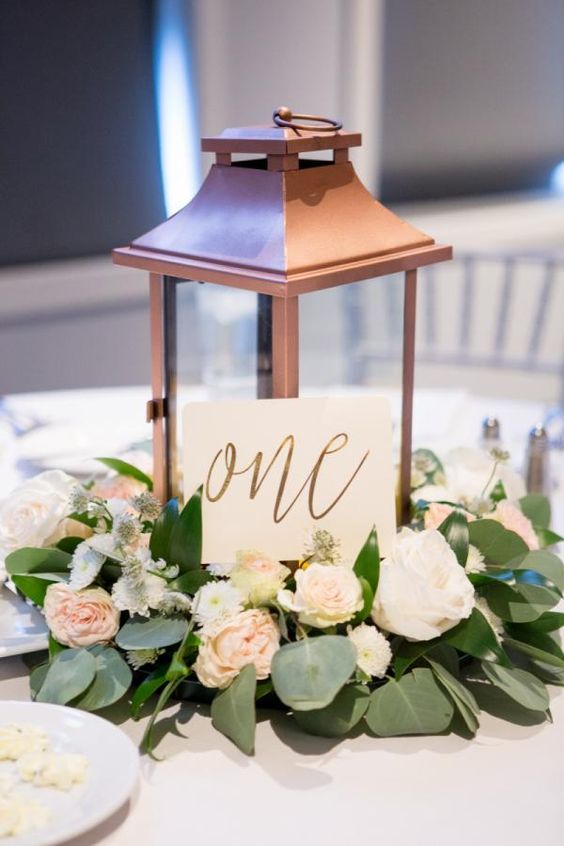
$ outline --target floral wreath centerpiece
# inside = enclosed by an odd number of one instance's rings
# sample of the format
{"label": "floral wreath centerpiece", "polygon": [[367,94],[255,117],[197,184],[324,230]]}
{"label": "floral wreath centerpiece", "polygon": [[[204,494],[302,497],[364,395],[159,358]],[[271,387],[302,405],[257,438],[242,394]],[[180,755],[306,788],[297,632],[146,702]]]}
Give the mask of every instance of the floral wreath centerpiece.
{"label": "floral wreath centerpiece", "polygon": [[48,471],[23,484],[0,508],[0,547],[12,585],[43,611],[49,630],[49,653],[30,674],[33,699],[97,711],[127,696],[134,719],[150,712],[142,746],[152,752],[154,722],[171,697],[207,690],[213,725],[249,755],[255,748],[256,705],[274,702],[286,710],[304,732],[336,738],[361,729],[376,737],[440,733],[454,727],[475,735],[481,710],[495,699],[498,714],[522,709],[550,718],[547,684],[564,684],[564,655],[557,640],[564,614],[556,610],[564,588],[564,568],[559,557],[548,549],[562,539],[549,529],[550,507],[545,496],[525,494],[522,480],[507,466],[507,454],[460,448],[448,454],[443,464],[430,450],[417,450],[413,458],[411,523],[399,531],[388,557],[380,559],[376,530],[367,527],[367,540],[354,561],[342,560],[338,541],[320,526],[313,531],[300,562],[279,562],[254,549],[237,552],[233,565],[202,565],[202,516],[200,491],[180,510],[176,499],[162,506],[153,495],[150,475],[123,460],[101,459],[111,469],[107,478],[82,485],[60,471]]}

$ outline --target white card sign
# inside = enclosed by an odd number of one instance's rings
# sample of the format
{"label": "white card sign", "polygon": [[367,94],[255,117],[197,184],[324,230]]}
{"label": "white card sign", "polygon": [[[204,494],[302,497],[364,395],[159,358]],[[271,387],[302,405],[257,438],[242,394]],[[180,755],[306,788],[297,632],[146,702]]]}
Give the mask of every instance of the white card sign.
{"label": "white card sign", "polygon": [[301,557],[308,532],[316,527],[326,529],[340,540],[343,557],[354,560],[373,525],[377,528],[381,554],[387,554],[395,529],[395,493],[392,448],[391,412],[388,401],[380,397],[345,397],[191,403],[185,407],[183,436],[184,488],[187,496],[203,484],[203,561],[225,563],[233,562],[237,549],[254,548],[280,560],[293,560]]}

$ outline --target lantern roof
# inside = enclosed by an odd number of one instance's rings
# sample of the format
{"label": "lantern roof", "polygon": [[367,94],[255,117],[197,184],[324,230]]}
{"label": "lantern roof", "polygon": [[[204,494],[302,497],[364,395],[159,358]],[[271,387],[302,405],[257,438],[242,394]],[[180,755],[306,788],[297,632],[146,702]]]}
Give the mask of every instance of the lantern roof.
{"label": "lantern roof", "polygon": [[[220,135],[202,138],[202,151],[216,153],[216,159],[197,195],[180,211],[127,246],[113,251],[115,263],[144,268],[160,274],[239,287],[283,297],[421,266],[451,258],[452,248],[436,246],[434,240],[377,202],[359,180],[348,157],[348,148],[361,145],[361,133],[342,131],[334,120],[329,127],[261,126],[225,129]],[[333,161],[301,158],[299,154],[319,150],[333,150]],[[235,161],[234,154],[256,154],[250,158]]]}

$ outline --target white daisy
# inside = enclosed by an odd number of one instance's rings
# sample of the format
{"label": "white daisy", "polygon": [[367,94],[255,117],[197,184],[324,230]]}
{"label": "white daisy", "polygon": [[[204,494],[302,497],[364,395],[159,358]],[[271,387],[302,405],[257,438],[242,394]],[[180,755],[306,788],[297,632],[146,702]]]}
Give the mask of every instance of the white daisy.
{"label": "white daisy", "polygon": [[465,569],[466,573],[478,573],[483,572],[486,568],[484,557],[478,548],[471,544],[469,544],[468,553]]}
{"label": "white daisy", "polygon": [[228,582],[211,582],[204,585],[198,590],[193,600],[192,611],[196,622],[201,626],[205,626],[215,621],[235,614],[243,610],[244,602],[244,594]]}
{"label": "white daisy", "polygon": [[347,627],[347,635],[357,650],[357,666],[366,674],[379,678],[384,677],[392,659],[392,653],[389,643],[382,633],[373,626],[362,623],[357,628]]}

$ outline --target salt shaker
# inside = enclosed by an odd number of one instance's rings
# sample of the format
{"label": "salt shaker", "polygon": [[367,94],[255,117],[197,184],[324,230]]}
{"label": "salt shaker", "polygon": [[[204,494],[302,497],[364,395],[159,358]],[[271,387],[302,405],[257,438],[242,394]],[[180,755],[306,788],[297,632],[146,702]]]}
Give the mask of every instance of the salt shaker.
{"label": "salt shaker", "polygon": [[531,493],[550,494],[549,459],[549,442],[547,433],[543,425],[539,423],[531,429],[529,435],[526,465],[526,481],[527,491]]}

